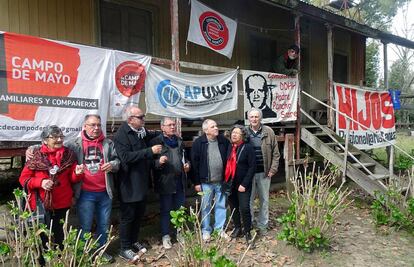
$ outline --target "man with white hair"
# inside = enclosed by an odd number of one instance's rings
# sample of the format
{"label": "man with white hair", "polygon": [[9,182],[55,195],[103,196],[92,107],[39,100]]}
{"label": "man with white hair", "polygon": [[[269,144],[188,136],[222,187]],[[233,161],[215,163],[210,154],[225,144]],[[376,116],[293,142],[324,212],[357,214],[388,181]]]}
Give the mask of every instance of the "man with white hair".
{"label": "man with white hair", "polygon": [[134,106],[130,106],[125,111],[123,118],[125,121],[118,130],[114,138],[115,147],[121,162],[121,166],[118,177],[119,183],[120,205],[121,218],[120,219],[120,230],[121,250],[119,256],[130,262],[135,263],[140,259],[141,254],[146,253],[146,248],[138,242],[138,237],[141,221],[145,213],[146,203],[146,197],[148,190],[148,184],[151,166],[154,156],[161,153],[162,145],[157,145],[149,146],[149,141],[158,134],[144,129],[145,120],[145,116],[142,110]]}
{"label": "man with white hair", "polygon": [[223,231],[226,219],[226,197],[224,192],[222,192],[222,184],[225,167],[227,150],[230,144],[229,140],[219,134],[219,130],[215,121],[207,118],[203,123],[202,127],[204,134],[193,142],[191,154],[191,162],[194,173],[194,178],[195,190],[198,192],[203,192],[201,206],[202,237],[204,241],[209,241],[212,232],[212,228],[210,224],[210,215],[213,198],[215,199],[214,212],[215,223],[213,228],[224,238],[228,238],[227,234]]}
{"label": "man with white hair", "polygon": [[250,142],[255,147],[256,163],[256,168],[255,175],[253,179],[252,190],[250,202],[251,213],[252,215],[252,220],[254,220],[254,201],[257,193],[259,199],[259,213],[256,225],[259,231],[259,234],[263,235],[267,233],[267,230],[269,218],[269,191],[272,177],[276,174],[278,169],[280,156],[277,140],[273,130],[269,127],[261,123],[262,117],[262,113],[260,109],[252,108],[248,112],[249,127],[246,128],[249,134]]}

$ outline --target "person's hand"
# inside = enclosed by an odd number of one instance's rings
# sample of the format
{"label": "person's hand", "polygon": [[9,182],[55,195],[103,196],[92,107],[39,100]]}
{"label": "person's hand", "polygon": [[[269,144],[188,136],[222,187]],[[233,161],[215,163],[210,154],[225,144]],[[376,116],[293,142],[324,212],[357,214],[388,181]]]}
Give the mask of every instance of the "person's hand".
{"label": "person's hand", "polygon": [[267,177],[268,178],[270,178],[274,176],[276,174],[271,171],[269,171]]}
{"label": "person's hand", "polygon": [[164,164],[168,161],[168,157],[164,155],[165,156],[161,156],[159,160],[160,165],[162,165]]}
{"label": "person's hand", "polygon": [[32,159],[34,155],[33,148],[29,147],[29,149],[28,147],[25,153],[26,158],[26,162],[27,160],[31,160]]}
{"label": "person's hand", "polygon": [[189,163],[185,163],[183,166],[185,174],[186,173],[188,173],[190,169],[190,164]]}
{"label": "person's hand", "polygon": [[246,188],[244,186],[240,185],[239,184],[238,191],[239,192],[245,192],[246,190]]}
{"label": "person's hand", "polygon": [[201,185],[195,185],[195,191],[197,192],[201,192],[202,190]]}
{"label": "person's hand", "polygon": [[110,172],[112,169],[112,164],[108,163],[103,163],[105,164],[101,165],[100,169],[102,170],[100,171],[106,172]]}
{"label": "person's hand", "polygon": [[80,174],[84,173],[84,166],[83,164],[81,165],[76,165],[75,172],[76,175],[80,175]]}
{"label": "person's hand", "polygon": [[155,145],[151,147],[153,154],[160,154],[162,149],[162,145],[158,144],[160,145]]}
{"label": "person's hand", "polygon": [[50,179],[44,179],[43,181],[42,179],[41,186],[42,188],[47,191],[51,190],[53,188],[54,182]]}

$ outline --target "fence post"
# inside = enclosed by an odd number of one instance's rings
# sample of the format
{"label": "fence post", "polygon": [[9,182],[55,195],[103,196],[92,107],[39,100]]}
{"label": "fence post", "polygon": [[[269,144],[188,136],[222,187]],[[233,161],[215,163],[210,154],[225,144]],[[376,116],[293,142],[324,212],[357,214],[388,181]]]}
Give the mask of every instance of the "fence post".
{"label": "fence post", "polygon": [[350,131],[350,127],[351,123],[349,119],[350,118],[346,118],[346,127],[347,129],[345,141],[344,159],[344,166],[342,178],[342,182],[343,184],[346,180],[347,165],[348,149],[349,137]]}
{"label": "fence post", "polygon": [[295,175],[294,160],[294,147],[293,149],[294,139],[295,139],[293,134],[286,134],[285,136],[284,147],[284,151],[285,171],[286,187],[288,194],[292,193],[294,189],[293,185],[289,179]]}

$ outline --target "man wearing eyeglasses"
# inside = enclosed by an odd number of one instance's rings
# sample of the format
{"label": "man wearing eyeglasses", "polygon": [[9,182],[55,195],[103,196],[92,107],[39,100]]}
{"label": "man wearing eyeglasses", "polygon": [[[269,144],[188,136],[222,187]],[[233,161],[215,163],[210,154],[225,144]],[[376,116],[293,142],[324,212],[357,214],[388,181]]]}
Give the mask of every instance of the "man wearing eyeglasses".
{"label": "man wearing eyeglasses", "polygon": [[[114,173],[118,171],[120,163],[114,147],[114,143],[109,139],[105,137],[102,128],[100,115],[95,114],[90,114],[85,116],[81,136],[65,142],[66,146],[75,152],[78,163],[84,165],[84,179],[79,183],[74,186],[74,193],[78,210],[78,216],[82,233],[84,234],[91,231],[94,215],[96,218],[96,238],[98,238],[98,243],[100,247],[104,246],[107,241],[107,234],[109,229],[113,195],[114,189]],[[111,255],[104,253],[103,256],[109,263],[115,261]],[[31,158],[34,147],[30,147],[26,153],[27,158]]]}
{"label": "man wearing eyeglasses", "polygon": [[154,167],[155,189],[160,195],[160,206],[161,224],[162,244],[165,249],[169,249],[172,247],[170,235],[170,211],[179,209],[185,202],[185,196],[186,174],[189,170],[190,166],[188,161],[185,156],[184,144],[182,139],[177,135],[176,118],[164,117],[160,121],[162,134],[151,140],[150,145],[161,144],[162,146],[161,154],[157,155],[154,161]]}
{"label": "man wearing eyeglasses", "polygon": [[142,254],[146,252],[146,248],[138,242],[138,237],[141,221],[145,213],[146,203],[146,197],[148,190],[150,168],[155,155],[160,155],[163,146],[159,144],[150,146],[149,141],[159,134],[144,128],[145,122],[145,116],[142,110],[137,107],[131,106],[125,109],[123,116],[124,122],[118,130],[114,138],[115,147],[121,161],[121,166],[118,177],[119,181],[120,205],[121,218],[120,219],[120,229],[121,250],[119,256],[124,259],[132,263],[136,263],[140,258]]}

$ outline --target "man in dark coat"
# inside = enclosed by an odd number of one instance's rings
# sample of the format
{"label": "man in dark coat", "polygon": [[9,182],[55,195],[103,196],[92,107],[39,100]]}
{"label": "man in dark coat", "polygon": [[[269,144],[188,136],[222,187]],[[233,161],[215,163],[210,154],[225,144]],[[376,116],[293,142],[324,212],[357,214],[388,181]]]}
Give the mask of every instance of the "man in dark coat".
{"label": "man in dark coat", "polygon": [[[142,110],[137,107],[132,106],[127,108],[124,114],[125,122],[121,125],[114,138],[115,147],[121,162],[121,167],[119,171],[119,178],[120,212],[121,212],[120,225],[120,234],[121,246],[120,257],[131,262],[137,262],[142,254],[147,250],[137,241],[139,232],[140,224],[145,212],[147,191],[151,165],[154,155],[161,153],[162,145],[148,146],[149,141],[158,134],[154,133],[144,128],[144,122],[145,116]],[[134,248],[138,253],[134,252]]]}
{"label": "man in dark coat", "polygon": [[273,71],[280,74],[284,74],[290,76],[294,76],[299,73],[298,72],[298,57],[300,52],[300,48],[296,45],[291,45],[285,53],[279,57],[273,66]]}

